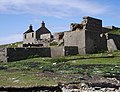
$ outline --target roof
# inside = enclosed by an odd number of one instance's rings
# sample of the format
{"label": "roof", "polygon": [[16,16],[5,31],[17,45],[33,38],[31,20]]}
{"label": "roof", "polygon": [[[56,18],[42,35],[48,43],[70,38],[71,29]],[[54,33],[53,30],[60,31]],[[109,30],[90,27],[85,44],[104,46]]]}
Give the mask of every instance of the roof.
{"label": "roof", "polygon": [[35,31],[38,32],[40,34],[52,33],[45,27],[45,25],[44,21],[42,21],[41,26],[40,28]]}
{"label": "roof", "polygon": [[32,25],[30,25],[29,28],[24,34],[27,33],[34,32]]}
{"label": "roof", "polygon": [[44,27],[41,27],[37,30],[35,31],[38,32],[39,30],[39,34],[42,34],[51,33],[46,27],[42,28]]}

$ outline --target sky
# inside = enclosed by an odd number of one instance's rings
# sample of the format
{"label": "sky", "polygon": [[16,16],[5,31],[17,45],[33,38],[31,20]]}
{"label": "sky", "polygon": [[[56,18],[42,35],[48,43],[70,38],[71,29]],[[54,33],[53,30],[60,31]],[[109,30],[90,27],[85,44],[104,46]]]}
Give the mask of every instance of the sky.
{"label": "sky", "polygon": [[81,23],[83,15],[84,16],[89,16],[94,17],[100,19],[102,19],[103,23],[103,26],[110,26],[114,25],[115,26],[120,27],[120,7],[119,9],[120,4],[120,0],[0,0],[0,44],[6,44],[15,42],[22,41],[23,37],[23,33],[27,30],[30,24],[34,25],[33,26],[34,31],[38,29],[40,27],[41,21],[45,21],[46,25],[47,28],[53,33],[57,32],[61,32],[66,31],[70,29],[70,24],[73,23]]}

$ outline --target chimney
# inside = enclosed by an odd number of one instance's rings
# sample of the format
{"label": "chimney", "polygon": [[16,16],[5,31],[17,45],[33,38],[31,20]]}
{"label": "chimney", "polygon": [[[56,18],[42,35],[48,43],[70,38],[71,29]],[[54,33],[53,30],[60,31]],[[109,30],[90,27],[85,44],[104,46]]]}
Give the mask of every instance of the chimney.
{"label": "chimney", "polygon": [[42,21],[41,26],[41,27],[45,27],[45,25],[44,21]]}
{"label": "chimney", "polygon": [[33,30],[32,24],[31,25],[30,23],[29,30]]}

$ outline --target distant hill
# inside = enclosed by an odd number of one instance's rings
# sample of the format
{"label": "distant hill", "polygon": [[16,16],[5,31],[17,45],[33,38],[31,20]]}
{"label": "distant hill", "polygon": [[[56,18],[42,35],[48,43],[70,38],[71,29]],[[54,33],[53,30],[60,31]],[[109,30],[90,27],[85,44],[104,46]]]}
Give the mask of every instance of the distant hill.
{"label": "distant hill", "polygon": [[23,43],[22,41],[18,42],[9,44],[0,45],[0,48],[4,48],[7,47],[12,48],[19,47],[17,46]]}

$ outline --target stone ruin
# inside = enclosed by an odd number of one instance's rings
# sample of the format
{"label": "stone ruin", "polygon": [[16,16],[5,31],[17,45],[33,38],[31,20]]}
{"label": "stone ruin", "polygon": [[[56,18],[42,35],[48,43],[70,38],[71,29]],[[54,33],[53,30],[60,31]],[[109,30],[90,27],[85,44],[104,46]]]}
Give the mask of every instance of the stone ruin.
{"label": "stone ruin", "polygon": [[88,16],[84,16],[86,17],[83,17],[83,19],[82,23],[79,24],[75,23],[71,23],[71,27],[70,25],[71,28],[71,31],[79,30],[83,29],[84,30],[99,31],[101,31],[102,25],[102,20],[96,19]]}
{"label": "stone ruin", "polygon": [[83,21],[79,24],[75,23],[72,23],[70,27],[71,29],[70,31],[66,32],[64,32],[64,46],[78,46],[79,55],[80,54],[94,53],[96,52],[106,50],[118,50],[120,49],[120,45],[119,41],[120,39],[120,35],[118,35],[107,33],[112,30],[118,29],[120,28],[114,27],[106,27],[106,29],[102,27],[102,20],[94,18],[88,16],[84,16],[86,17],[83,17]]}
{"label": "stone ruin", "polygon": [[[72,23],[70,26],[70,30],[68,31],[56,33],[53,36],[52,34],[45,26],[44,20],[41,24],[41,26],[38,30],[34,31],[32,25],[30,25],[28,30],[23,34],[23,47],[21,48],[12,48],[14,49],[8,48],[3,51],[4,50],[0,50],[0,61],[2,60],[3,62],[3,59],[7,61],[12,60],[18,60],[23,59],[32,55],[33,56],[37,55],[41,57],[48,56],[48,57],[72,55],[79,54],[86,54],[93,53],[106,50],[112,51],[115,50],[120,50],[120,35],[117,35],[108,33],[109,31],[117,29],[117,30],[120,29],[120,28],[116,27],[102,27],[102,20],[87,16],[86,16],[82,18],[84,19],[83,20],[80,24],[76,23]],[[50,47],[50,43],[52,42],[56,42],[58,46],[54,47]],[[46,56],[44,53],[44,51],[46,51]],[[16,57],[10,55],[14,54]],[[40,52],[44,54],[39,54]],[[33,48],[28,48],[31,47]],[[30,53],[27,52],[29,51]]]}

